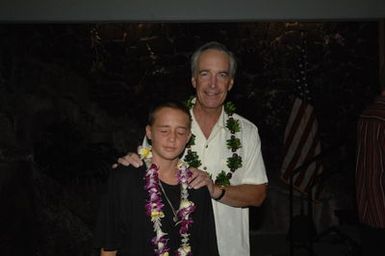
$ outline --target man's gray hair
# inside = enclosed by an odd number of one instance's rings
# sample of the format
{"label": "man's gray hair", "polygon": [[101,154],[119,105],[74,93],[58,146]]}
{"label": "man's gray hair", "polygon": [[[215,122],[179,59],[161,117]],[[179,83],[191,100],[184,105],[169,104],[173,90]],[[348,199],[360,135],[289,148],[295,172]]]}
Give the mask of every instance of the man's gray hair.
{"label": "man's gray hair", "polygon": [[230,62],[229,73],[230,77],[234,78],[236,72],[237,64],[236,60],[233,53],[224,45],[220,43],[215,41],[211,41],[203,45],[196,50],[193,54],[191,58],[191,68],[192,76],[193,76],[197,73],[198,60],[202,53],[207,50],[216,50],[221,51],[225,53],[229,56]]}

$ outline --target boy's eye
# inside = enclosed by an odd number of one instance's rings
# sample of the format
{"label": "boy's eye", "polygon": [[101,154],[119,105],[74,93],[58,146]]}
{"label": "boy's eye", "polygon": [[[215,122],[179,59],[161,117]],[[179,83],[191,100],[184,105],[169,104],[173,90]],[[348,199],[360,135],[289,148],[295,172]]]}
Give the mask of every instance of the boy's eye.
{"label": "boy's eye", "polygon": [[180,135],[184,136],[187,132],[187,130],[183,128],[180,128],[176,130],[177,134]]}

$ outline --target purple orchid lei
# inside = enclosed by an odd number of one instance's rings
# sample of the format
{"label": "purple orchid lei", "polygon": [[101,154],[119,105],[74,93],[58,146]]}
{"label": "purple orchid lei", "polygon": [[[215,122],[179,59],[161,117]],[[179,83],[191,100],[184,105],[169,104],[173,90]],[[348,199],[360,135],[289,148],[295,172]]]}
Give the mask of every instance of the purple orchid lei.
{"label": "purple orchid lei", "polygon": [[[148,192],[148,199],[145,206],[146,215],[150,217],[153,224],[153,228],[155,235],[152,241],[154,248],[155,255],[160,256],[170,256],[170,249],[167,245],[168,239],[167,234],[162,231],[161,226],[161,219],[165,217],[164,210],[163,212],[164,204],[162,201],[159,183],[160,182],[158,174],[159,170],[155,164],[151,164],[145,175],[145,188]],[[179,184],[181,184],[181,200],[177,215],[180,221],[176,224],[180,224],[179,233],[181,237],[181,242],[180,246],[174,254],[178,256],[192,256],[191,247],[189,243],[189,235],[190,237],[189,229],[193,222],[191,215],[194,211],[196,207],[192,201],[189,201],[188,185],[187,180],[191,176],[191,172],[184,163],[180,162],[178,165],[178,171],[177,175]]]}

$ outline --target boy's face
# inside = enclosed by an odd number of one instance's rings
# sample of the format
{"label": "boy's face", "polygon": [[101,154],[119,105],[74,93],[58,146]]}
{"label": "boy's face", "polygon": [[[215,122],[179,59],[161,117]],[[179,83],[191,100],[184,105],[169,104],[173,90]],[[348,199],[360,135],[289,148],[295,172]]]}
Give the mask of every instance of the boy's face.
{"label": "boy's face", "polygon": [[154,121],[151,126],[147,125],[146,128],[146,134],[148,138],[152,140],[152,152],[154,157],[157,158],[158,157],[165,160],[173,160],[177,158],[183,151],[190,138],[191,134],[190,127],[190,120],[188,115],[180,110],[167,107],[165,107],[156,111],[154,117]]}

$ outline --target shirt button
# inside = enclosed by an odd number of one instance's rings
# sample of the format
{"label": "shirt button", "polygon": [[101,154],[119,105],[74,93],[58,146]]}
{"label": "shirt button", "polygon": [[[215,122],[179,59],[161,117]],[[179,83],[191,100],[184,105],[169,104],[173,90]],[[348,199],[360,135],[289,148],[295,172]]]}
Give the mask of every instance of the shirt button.
{"label": "shirt button", "polygon": [[206,145],[205,148],[208,148],[208,145]]}
{"label": "shirt button", "polygon": [[207,170],[207,167],[203,167],[204,170]]}

